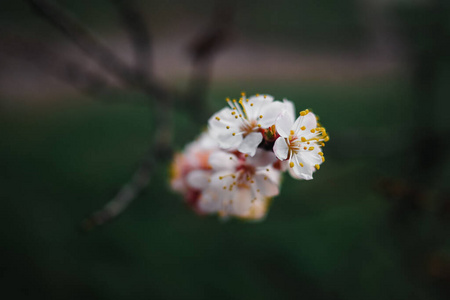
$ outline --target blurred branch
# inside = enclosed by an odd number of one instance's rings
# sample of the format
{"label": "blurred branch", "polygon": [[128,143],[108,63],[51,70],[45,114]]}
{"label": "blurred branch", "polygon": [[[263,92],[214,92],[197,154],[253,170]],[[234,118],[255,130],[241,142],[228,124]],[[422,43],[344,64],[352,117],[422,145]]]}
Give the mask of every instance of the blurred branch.
{"label": "blurred branch", "polygon": [[69,38],[75,42],[87,55],[96,61],[99,66],[110,72],[123,82],[133,87],[138,87],[151,96],[159,99],[163,98],[165,99],[169,98],[169,91],[160,83],[148,80],[144,82],[140,81],[136,76],[134,71],[130,68],[119,58],[115,55],[104,45],[93,36],[91,32],[83,27],[76,19],[71,16],[64,10],[56,5],[45,0],[27,0],[37,13],[46,19],[65,34]]}
{"label": "blurred branch", "polygon": [[135,1],[131,0],[110,0],[117,8],[125,28],[130,38],[132,44],[134,55],[134,64],[136,75],[140,80],[147,80],[150,75],[151,66],[151,37],[148,26],[144,20],[143,16],[135,5]]}
{"label": "blurred branch", "polygon": [[[158,99],[154,101],[155,121],[155,136],[151,147],[129,182],[122,187],[114,198],[107,203],[104,207],[83,221],[81,229],[90,230],[96,226],[101,225],[117,217],[148,185],[157,162],[172,155],[171,141],[173,128],[173,110],[174,100],[184,100],[184,107],[197,107],[205,101],[211,70],[213,58],[229,39],[234,11],[234,1],[227,3],[225,7],[217,5],[209,26],[187,47],[193,62],[193,70],[187,91],[183,94],[179,94],[175,89],[168,89],[159,82],[150,74],[151,56],[151,40],[147,25],[134,2],[123,0],[110,0],[117,8],[123,23],[130,37],[134,53],[134,65],[130,67],[93,36],[91,32],[85,28],[65,10],[45,0],[27,0],[37,13],[46,19],[72,40],[91,58],[101,67],[112,74],[123,83],[131,87],[138,88],[149,96]],[[198,120],[198,109],[195,114]]]}
{"label": "blurred branch", "polygon": [[91,96],[100,94],[106,91],[116,88],[113,83],[102,75],[80,66],[79,63],[66,57],[63,57],[41,42],[37,41],[26,41],[21,39],[15,38],[2,37],[3,43],[0,44],[0,52],[10,57],[28,61],[37,66],[40,70],[44,70],[56,78],[62,79],[69,84],[84,93]]}
{"label": "blurred branch", "polygon": [[209,23],[201,33],[192,40],[187,49],[192,61],[192,71],[189,83],[189,87],[186,93],[186,103],[194,107],[199,107],[204,104],[201,102],[207,97],[206,92],[210,83],[213,59],[217,54],[230,40],[232,35],[232,24],[235,11],[235,1],[225,2],[218,1]]}

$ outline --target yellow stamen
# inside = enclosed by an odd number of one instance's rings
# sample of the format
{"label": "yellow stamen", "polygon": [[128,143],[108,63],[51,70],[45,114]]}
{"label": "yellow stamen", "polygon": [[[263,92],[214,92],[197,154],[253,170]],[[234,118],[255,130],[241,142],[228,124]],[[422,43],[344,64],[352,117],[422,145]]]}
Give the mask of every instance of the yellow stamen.
{"label": "yellow stamen", "polygon": [[220,118],[219,117],[215,117],[216,120],[220,121]]}
{"label": "yellow stamen", "polygon": [[305,137],[301,137],[301,141],[304,142],[306,142],[306,138]]}
{"label": "yellow stamen", "polygon": [[289,166],[290,164],[290,168],[293,168],[294,167],[294,163],[292,162],[290,162]]}
{"label": "yellow stamen", "polygon": [[311,151],[314,150],[314,147],[309,147],[310,152]]}
{"label": "yellow stamen", "polygon": [[304,126],[303,126],[299,129],[304,130],[307,128]]}
{"label": "yellow stamen", "polygon": [[320,169],[320,165],[316,164],[315,167],[318,171]]}

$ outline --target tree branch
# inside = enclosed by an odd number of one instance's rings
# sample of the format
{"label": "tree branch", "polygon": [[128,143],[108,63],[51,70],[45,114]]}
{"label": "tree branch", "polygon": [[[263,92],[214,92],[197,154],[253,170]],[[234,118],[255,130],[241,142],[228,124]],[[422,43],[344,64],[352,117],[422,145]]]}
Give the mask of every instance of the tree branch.
{"label": "tree branch", "polygon": [[151,75],[151,70],[152,64],[151,59],[151,36],[148,29],[148,25],[145,21],[141,12],[136,6],[135,0],[110,0],[117,8],[118,12],[121,16],[122,22],[130,38],[134,54],[134,66],[136,74],[135,75],[141,80],[147,80]]}
{"label": "tree branch", "polygon": [[69,38],[75,42],[82,50],[100,66],[111,73],[124,83],[130,86],[141,88],[144,92],[153,97],[160,99],[165,99],[169,98],[169,93],[165,87],[160,83],[148,80],[143,82],[137,78],[134,71],[130,68],[104,45],[94,37],[92,33],[86,29],[74,18],[65,11],[56,5],[45,0],[27,0],[37,13],[43,17],[60,30]]}

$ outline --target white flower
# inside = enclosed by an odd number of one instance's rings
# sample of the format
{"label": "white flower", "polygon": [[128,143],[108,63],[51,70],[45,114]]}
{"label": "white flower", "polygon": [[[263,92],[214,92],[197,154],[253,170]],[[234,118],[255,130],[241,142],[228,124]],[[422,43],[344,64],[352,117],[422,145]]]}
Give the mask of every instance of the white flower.
{"label": "white flower", "polygon": [[242,93],[242,97],[239,101],[227,99],[230,108],[224,108],[212,116],[208,122],[211,135],[217,140],[221,148],[226,149],[236,149],[240,152],[254,156],[257,148],[263,139],[262,130],[270,127],[275,124],[276,119],[283,109],[285,104],[278,101],[273,102],[273,97],[268,95],[258,95],[247,98]]}
{"label": "white flower", "polygon": [[200,135],[200,137],[186,146],[184,152],[176,154],[173,162],[171,166],[171,187],[175,190],[187,196],[191,190],[201,190],[209,178],[208,173],[210,177],[211,169],[209,163],[209,157],[212,152],[219,150],[218,144],[206,131]]}
{"label": "white flower", "polygon": [[202,211],[209,212],[219,212],[223,217],[231,215],[243,218],[257,219],[264,216],[270,199],[269,198],[279,194],[280,172],[271,166],[276,159],[274,153],[258,149],[255,156],[251,157],[238,153],[235,154],[223,151],[218,151],[211,154],[209,162],[213,169],[213,173],[210,180],[210,184],[203,192],[199,201],[199,207]]}
{"label": "white flower", "polygon": [[320,168],[320,165],[324,160],[323,154],[321,148],[329,138],[324,128],[317,126],[317,120],[315,115],[307,110],[301,112],[299,117],[294,121],[294,113],[290,110],[286,110],[276,119],[276,127],[277,131],[280,136],[276,141],[273,148],[274,152],[279,159],[289,161],[289,173],[295,178],[308,180],[312,179],[312,174],[315,170]]}

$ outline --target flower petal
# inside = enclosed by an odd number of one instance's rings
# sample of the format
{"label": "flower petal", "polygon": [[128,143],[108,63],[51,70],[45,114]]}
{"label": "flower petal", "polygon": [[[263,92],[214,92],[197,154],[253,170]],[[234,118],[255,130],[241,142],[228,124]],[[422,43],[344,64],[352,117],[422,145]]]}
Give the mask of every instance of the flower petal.
{"label": "flower petal", "polygon": [[276,156],[279,160],[285,160],[287,159],[289,150],[288,146],[284,137],[279,137],[275,142],[274,147],[273,145],[273,150]]}
{"label": "flower petal", "polygon": [[189,186],[196,189],[202,190],[208,187],[211,174],[211,172],[203,170],[194,170],[187,174],[186,180]]}
{"label": "flower petal", "polygon": [[288,112],[292,120],[295,120],[295,106],[293,102],[286,99],[283,99],[284,107],[285,105],[284,110],[286,110]]}
{"label": "flower petal", "polygon": [[279,194],[279,189],[278,184],[273,182],[269,180],[267,176],[260,174],[254,175],[254,179],[256,184],[257,191],[259,190],[262,195],[269,197],[275,196]]}
{"label": "flower petal", "polygon": [[277,118],[275,123],[277,132],[283,137],[288,138],[294,123],[294,119],[293,119],[288,111],[283,111]]}
{"label": "flower petal", "polygon": [[[299,116],[295,122],[293,128],[294,126],[294,129],[295,133],[300,133],[298,132],[305,134],[309,133],[311,129],[315,129],[317,126],[317,120],[315,115],[311,112],[310,112],[304,116]],[[301,129],[304,125],[305,129],[306,130],[301,130]]]}
{"label": "flower petal", "polygon": [[260,148],[259,147],[256,151],[255,155],[252,157],[248,157],[246,161],[248,163],[254,166],[255,167],[264,167],[272,164],[278,160],[272,151],[266,151]]}
{"label": "flower petal", "polygon": [[238,148],[239,151],[243,153],[248,154],[251,156],[255,156],[256,150],[258,146],[261,142],[263,138],[262,134],[259,132],[252,132],[245,137],[241,143]]}
{"label": "flower petal", "polygon": [[210,155],[209,159],[209,163],[213,170],[218,171],[226,170],[230,173],[235,171],[235,167],[237,166],[238,162],[238,158],[233,154],[223,151],[215,151]]}
{"label": "flower petal", "polygon": [[283,112],[285,108],[285,104],[281,102],[277,101],[270,103],[261,107],[258,114],[258,122],[261,126],[263,128],[267,128],[273,125],[275,125],[277,117]]}

